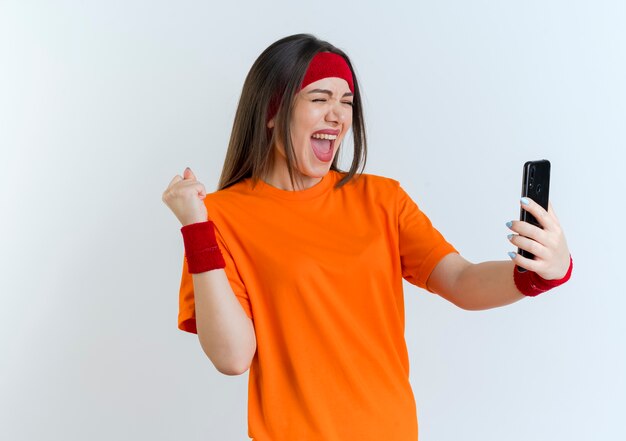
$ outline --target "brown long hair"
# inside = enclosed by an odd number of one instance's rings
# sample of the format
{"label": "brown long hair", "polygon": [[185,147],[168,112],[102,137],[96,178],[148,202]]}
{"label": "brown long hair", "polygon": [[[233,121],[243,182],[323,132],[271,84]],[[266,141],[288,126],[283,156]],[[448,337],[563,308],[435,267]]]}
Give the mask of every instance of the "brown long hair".
{"label": "brown long hair", "polygon": [[[354,69],[348,57],[344,52],[327,42],[319,39],[310,34],[297,34],[280,39],[264,50],[254,63],[245,80],[235,117],[218,189],[222,190],[246,178],[252,178],[254,185],[261,178],[270,172],[273,160],[272,147],[279,139],[285,147],[288,169],[292,185],[294,184],[294,168],[295,154],[291,140],[290,125],[294,100],[310,62],[317,52],[333,52],[343,57],[353,73],[354,92],[352,125],[354,152],[351,166],[348,171],[339,170],[338,165],[339,150],[329,169],[348,173],[337,183],[336,188],[343,186],[358,173],[363,173],[367,155],[367,146],[361,96]],[[278,101],[278,108],[274,120],[274,131],[267,128],[270,113]]]}

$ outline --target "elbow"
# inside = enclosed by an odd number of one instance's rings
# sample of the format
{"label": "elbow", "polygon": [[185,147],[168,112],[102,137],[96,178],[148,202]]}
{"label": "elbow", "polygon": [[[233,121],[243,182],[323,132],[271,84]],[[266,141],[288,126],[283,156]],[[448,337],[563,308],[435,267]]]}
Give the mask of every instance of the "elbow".
{"label": "elbow", "polygon": [[490,304],[483,301],[479,301],[472,303],[457,303],[456,305],[460,308],[467,311],[482,311],[492,309],[499,307],[504,305],[496,304]]}
{"label": "elbow", "polygon": [[484,309],[474,305],[470,305],[462,303],[456,302],[458,303],[454,303],[457,307],[465,311],[478,311]]}
{"label": "elbow", "polygon": [[213,363],[217,370],[221,373],[225,375],[232,376],[238,376],[246,373],[249,369],[252,363],[252,361],[256,352],[256,341],[254,341],[254,344],[246,354],[246,355],[240,357],[232,358],[227,362],[218,363],[214,362]]}
{"label": "elbow", "polygon": [[490,307],[478,302],[473,302],[469,301],[465,296],[461,295],[452,296],[448,295],[443,297],[448,301],[457,307],[463,310],[468,311],[478,311],[488,309],[490,309]]}
{"label": "elbow", "polygon": [[463,296],[456,296],[439,294],[439,296],[443,298],[447,301],[459,308],[468,311],[474,311],[478,310],[483,309],[469,303],[463,300]]}
{"label": "elbow", "polygon": [[484,310],[491,309],[490,307],[478,306],[471,306],[463,305],[465,306],[457,305],[460,308],[466,311],[480,311]]}
{"label": "elbow", "polygon": [[251,364],[251,358],[242,359],[236,360],[225,360],[221,361],[215,360],[209,357],[217,371],[224,375],[231,376],[238,376],[243,374],[248,371]]}
{"label": "elbow", "polygon": [[257,349],[255,332],[251,322],[250,323],[249,332],[234,336],[240,340],[221,338],[217,342],[206,338],[199,333],[200,344],[206,356],[210,359],[217,371],[225,375],[232,376],[242,375],[250,368]]}
{"label": "elbow", "polygon": [[226,367],[216,367],[219,372],[224,375],[231,376],[238,376],[243,374],[248,371],[249,367],[249,364],[245,364],[241,365],[234,365]]}

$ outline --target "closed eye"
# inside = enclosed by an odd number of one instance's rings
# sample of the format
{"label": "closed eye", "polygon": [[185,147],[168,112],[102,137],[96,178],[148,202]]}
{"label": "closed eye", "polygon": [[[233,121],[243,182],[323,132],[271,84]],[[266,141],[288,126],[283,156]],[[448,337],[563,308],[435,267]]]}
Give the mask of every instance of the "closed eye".
{"label": "closed eye", "polygon": [[[319,99],[313,99],[312,102],[324,102],[328,101],[326,99],[322,99],[318,98]],[[341,102],[344,104],[351,105],[349,106],[354,106],[354,103],[352,102]]]}

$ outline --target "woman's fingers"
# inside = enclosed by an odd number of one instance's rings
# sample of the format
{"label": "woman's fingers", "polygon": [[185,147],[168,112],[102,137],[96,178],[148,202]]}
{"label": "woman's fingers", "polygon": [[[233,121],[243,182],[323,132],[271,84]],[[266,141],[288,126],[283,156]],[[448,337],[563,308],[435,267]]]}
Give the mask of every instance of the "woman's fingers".
{"label": "woman's fingers", "polygon": [[184,170],[182,178],[180,175],[175,175],[168,185],[166,190],[169,190],[173,187],[180,182],[181,183],[177,186],[181,188],[191,186],[200,186],[197,188],[202,189],[198,192],[206,195],[204,187],[197,179],[189,167]]}
{"label": "woman's fingers", "polygon": [[548,254],[545,246],[536,241],[520,235],[516,234],[509,234],[508,238],[511,243],[517,247],[532,254],[541,259],[545,258]]}
{"label": "woman's fingers", "polygon": [[206,195],[206,191],[204,186],[201,182],[194,180],[188,179],[184,179],[186,180],[180,182],[177,187],[177,190],[188,192],[187,188],[193,189],[196,193],[204,198]]}
{"label": "woman's fingers", "polygon": [[162,194],[162,201],[166,203],[167,205],[167,197],[168,197],[170,193],[172,188],[179,182],[183,180],[183,178],[179,175],[177,175],[173,177],[173,178],[170,182],[167,187]]}
{"label": "woman's fingers", "polygon": [[542,259],[547,257],[548,253],[546,247],[540,243],[536,241],[520,235],[511,234],[507,237],[511,243],[521,249],[531,253],[537,257]]}
{"label": "woman's fingers", "polygon": [[163,193],[162,200],[171,210],[179,220],[183,226],[193,223],[202,222],[207,219],[207,211],[204,201],[206,194],[206,190],[203,184],[197,180],[190,168],[186,168],[183,173],[183,176],[177,175],[172,178],[167,188]]}
{"label": "woman's fingers", "polygon": [[183,173],[183,178],[179,175],[174,176],[163,193],[162,200],[166,203],[166,198],[170,198],[175,194],[181,194],[182,191],[190,191],[186,188],[192,188],[199,197],[203,200],[206,196],[206,190],[203,184],[199,182],[189,167],[187,167]]}
{"label": "woman's fingers", "polygon": [[554,228],[555,224],[555,217],[551,216],[543,207],[531,199],[527,197],[521,199],[521,207],[535,217],[544,230],[550,230]]}
{"label": "woman's fingers", "polygon": [[547,232],[540,228],[536,226],[526,222],[516,220],[507,223],[507,227],[520,235],[534,240],[544,245],[545,245],[547,237]]}
{"label": "woman's fingers", "polygon": [[535,259],[528,259],[514,252],[508,254],[514,262],[521,267],[534,272],[547,280],[557,279],[562,277],[566,272],[569,266],[569,252],[562,229],[550,202],[547,211],[538,204],[529,198],[521,198],[522,207],[535,217],[542,228],[523,221],[512,221],[507,223],[508,227],[519,235],[509,235],[510,242],[519,248],[535,255]]}
{"label": "woman's fingers", "polygon": [[512,261],[517,265],[529,271],[538,272],[541,268],[541,263],[535,260],[529,259],[516,252],[509,252],[509,257],[510,255]]}
{"label": "woman's fingers", "polygon": [[177,175],[173,177],[173,178],[170,182],[167,187],[168,189],[170,188],[176,183],[183,180],[183,178],[179,175]]}
{"label": "woman's fingers", "polygon": [[555,224],[560,226],[560,224],[556,212],[555,212],[551,202],[549,202],[548,207],[548,213],[551,218],[552,218]]}

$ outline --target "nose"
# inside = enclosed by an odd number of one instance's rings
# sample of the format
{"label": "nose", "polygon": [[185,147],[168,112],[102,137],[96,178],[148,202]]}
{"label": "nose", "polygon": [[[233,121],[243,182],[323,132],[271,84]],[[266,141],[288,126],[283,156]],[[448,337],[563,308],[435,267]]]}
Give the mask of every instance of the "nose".
{"label": "nose", "polygon": [[346,119],[346,113],[347,111],[342,103],[336,100],[332,105],[330,105],[327,113],[326,114],[326,121],[331,122],[343,123]]}

